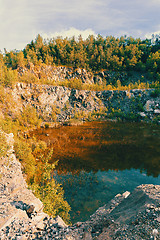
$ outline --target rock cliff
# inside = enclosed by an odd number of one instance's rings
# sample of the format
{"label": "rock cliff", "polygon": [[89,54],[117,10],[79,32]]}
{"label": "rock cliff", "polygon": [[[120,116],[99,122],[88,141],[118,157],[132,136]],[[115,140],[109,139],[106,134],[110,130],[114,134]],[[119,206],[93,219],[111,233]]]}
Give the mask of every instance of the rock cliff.
{"label": "rock cliff", "polygon": [[104,70],[96,72],[90,71],[83,68],[77,68],[62,66],[48,66],[44,65],[34,66],[31,62],[28,68],[22,68],[22,67],[18,69],[19,74],[22,76],[25,74],[31,74],[40,80],[44,78],[47,79],[48,83],[52,83],[53,82],[57,84],[64,82],[71,79],[73,80],[75,79],[79,79],[81,83],[90,84],[96,84],[100,85],[104,83],[107,84],[112,84],[114,85],[117,81],[118,79],[124,85],[137,82],[141,79],[142,81],[146,81],[150,82],[147,76],[148,75],[144,73],[134,72],[125,72],[127,71],[121,72]]}
{"label": "rock cliff", "polygon": [[104,206],[100,208],[92,215],[88,221],[84,222],[78,222],[72,226],[67,226],[59,216],[54,219],[50,218],[47,214],[43,213],[43,206],[39,199],[34,196],[32,192],[28,189],[21,170],[21,165],[15,157],[13,147],[13,134],[6,135],[10,148],[8,151],[7,156],[0,159],[0,239],[5,240],[12,239],[16,240],[39,239],[63,239],[73,240],[86,239],[84,240],[95,239],[101,240],[108,239],[146,239],[160,239],[160,185],[142,185],[136,188],[132,193],[127,192],[118,195]]}
{"label": "rock cliff", "polygon": [[87,120],[87,114],[94,113],[97,118],[99,114],[103,115],[108,118],[120,118],[123,120],[131,118],[140,120],[153,121],[159,121],[160,111],[160,95],[156,96],[153,89],[141,90],[119,91],[114,91],[110,90],[106,91],[95,91],[79,90],[58,86],[41,85],[33,84],[17,83],[16,87],[13,90],[9,89],[5,90],[13,96],[16,105],[21,111],[23,106],[25,107],[29,105],[36,109],[38,113],[44,121],[53,122],[53,121],[64,122],[70,119],[75,117],[76,113],[79,113],[81,120]]}

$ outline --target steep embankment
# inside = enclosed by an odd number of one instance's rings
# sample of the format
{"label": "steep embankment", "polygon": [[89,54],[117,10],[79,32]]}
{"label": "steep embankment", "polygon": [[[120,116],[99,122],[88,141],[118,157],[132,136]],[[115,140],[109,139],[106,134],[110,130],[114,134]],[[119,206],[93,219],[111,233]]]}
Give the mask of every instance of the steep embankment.
{"label": "steep embankment", "polygon": [[[0,240],[7,239],[21,239],[22,236],[24,239],[28,239],[29,235],[31,238],[29,239],[37,239],[36,234],[39,231],[44,229],[44,224],[43,219],[47,222],[51,220],[49,216],[43,212],[43,205],[41,201],[35,197],[31,190],[28,189],[21,170],[21,165],[14,155],[13,144],[14,143],[13,134],[8,134],[8,135],[4,133],[7,139],[7,143],[10,147],[5,157],[0,158]],[[67,226],[59,216],[51,222],[54,223],[57,228],[57,234],[58,232],[58,228],[65,227]]]}
{"label": "steep embankment", "polygon": [[31,204],[35,205],[34,206],[34,211],[38,212],[42,212],[43,205],[40,200],[35,197],[31,191],[27,189],[27,185],[23,177],[21,169],[21,165],[20,163],[16,158],[14,154],[13,147],[13,134],[8,134],[7,136],[6,134],[7,140],[7,141],[10,145],[11,146],[9,152],[8,150],[7,156],[1,158],[0,161],[0,176],[1,174],[0,183],[0,228],[4,228],[4,227],[9,225],[13,220],[14,218],[21,219],[28,219],[28,215],[30,210],[31,210]]}
{"label": "steep embankment", "polygon": [[36,198],[31,191],[27,189],[27,186],[22,174],[21,165],[15,157],[13,147],[13,134],[6,135],[8,143],[10,147],[6,156],[0,159],[0,172],[1,176],[0,181],[0,239],[3,240],[13,239],[17,240],[38,239],[62,239],[66,240],[83,239],[87,240],[90,239],[136,239],[134,240],[143,239],[150,239],[155,235],[159,238],[160,228],[160,185],[142,185],[136,188],[132,193],[126,192],[123,195],[119,194],[103,207],[99,208],[86,222],[79,222],[72,226],[67,226],[60,217],[53,219],[43,212],[43,206],[39,199]]}

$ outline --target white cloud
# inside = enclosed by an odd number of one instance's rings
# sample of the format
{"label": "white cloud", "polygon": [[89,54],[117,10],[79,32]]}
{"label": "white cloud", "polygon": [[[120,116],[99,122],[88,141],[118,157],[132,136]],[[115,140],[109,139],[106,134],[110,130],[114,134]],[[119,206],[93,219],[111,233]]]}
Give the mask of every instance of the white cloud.
{"label": "white cloud", "polygon": [[153,34],[156,35],[160,35],[160,29],[159,31],[151,32],[146,34],[145,37],[149,39],[151,39]]}
{"label": "white cloud", "polygon": [[4,1],[0,0],[0,13],[1,11],[0,18],[0,23],[1,21],[0,27],[0,31],[1,35],[0,40],[0,49],[6,48],[7,50],[11,50],[16,48],[20,49],[24,48],[27,43],[27,41],[31,41],[32,37],[35,32],[34,25],[34,18],[32,14],[26,8],[26,1],[28,0],[16,0],[12,1],[10,0],[6,0]]}
{"label": "white cloud", "polygon": [[41,32],[42,37],[46,39],[49,38],[49,39],[59,37],[66,38],[64,37],[72,38],[73,36],[77,39],[80,34],[84,40],[85,39],[90,35],[98,36],[97,35],[92,29],[90,29],[80,30],[72,27],[67,30],[63,30],[59,32],[49,33],[50,34],[42,33]]}
{"label": "white cloud", "polygon": [[132,1],[128,0],[83,0],[79,1],[71,0],[18,0],[0,0],[0,31],[1,35],[0,40],[0,49],[7,48],[7,50],[14,49],[23,49],[27,43],[28,43],[40,33],[45,38],[51,38],[59,35],[63,37],[75,35],[75,36],[82,35],[84,39],[89,35],[95,35],[95,32],[103,36],[112,35],[117,36],[127,34],[127,36],[139,37],[143,38],[146,34],[158,31],[160,28],[159,24],[160,0],[136,0]]}
{"label": "white cloud", "polygon": [[149,3],[151,5],[156,5],[154,6],[160,5],[160,0],[150,0]]}

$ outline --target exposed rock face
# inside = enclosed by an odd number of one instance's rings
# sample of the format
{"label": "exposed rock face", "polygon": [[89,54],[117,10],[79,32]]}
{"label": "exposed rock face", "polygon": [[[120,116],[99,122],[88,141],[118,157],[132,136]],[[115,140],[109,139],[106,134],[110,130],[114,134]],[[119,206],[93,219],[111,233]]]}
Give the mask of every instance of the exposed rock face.
{"label": "exposed rock face", "polygon": [[[44,230],[45,225],[45,221],[49,221],[50,217],[43,212],[43,205],[41,201],[35,197],[31,190],[28,189],[24,178],[21,169],[21,164],[16,158],[14,154],[13,145],[14,141],[13,138],[13,134],[4,134],[6,137],[7,143],[10,147],[7,156],[0,159],[0,240],[7,239],[5,240],[12,239],[28,239],[27,234],[24,234],[30,232],[32,236],[36,232]],[[52,222],[56,225],[57,229],[63,227],[68,227],[59,216],[54,220],[52,218]],[[43,222],[44,218],[46,220]]]}
{"label": "exposed rock face", "polygon": [[[110,218],[112,219],[112,224],[108,228],[104,228],[102,233],[100,234],[98,239],[136,239],[134,240],[141,239],[160,239],[160,185],[141,185],[135,189],[132,193],[117,206],[113,210],[110,214]],[[158,238],[152,238],[156,236]]]}
{"label": "exposed rock face", "polygon": [[26,72],[30,72],[40,79],[44,76],[49,80],[47,81],[56,82],[54,83],[62,82],[69,79],[74,79],[76,78],[81,79],[82,83],[90,83],[88,84],[94,83],[94,77],[93,73],[89,72],[84,69],[79,69],[81,68],[74,69],[73,67],[57,66],[44,66],[34,67],[34,65],[32,65],[31,64],[30,69],[25,68],[19,69],[19,73],[22,75]]}
{"label": "exposed rock face", "polygon": [[160,114],[160,97],[153,98],[152,95],[153,89],[143,90],[117,91],[92,91],[71,89],[64,87],[56,86],[40,85],[32,84],[18,83],[15,89],[11,92],[16,100],[18,106],[27,106],[28,104],[34,107],[44,120],[45,121],[54,121],[54,112],[57,116],[57,121],[63,122],[70,118],[74,116],[75,112],[81,111],[87,113],[95,111],[98,112],[102,110],[104,111],[108,117],[112,113],[117,113],[117,115],[137,114],[140,119],[152,120]]}
{"label": "exposed rock face", "polygon": [[134,73],[128,72],[119,72],[113,71],[103,70],[99,72],[92,72],[88,70],[79,68],[68,67],[64,66],[45,66],[47,65],[34,66],[31,62],[29,68],[19,68],[18,70],[20,75],[22,75],[25,73],[33,74],[36,78],[40,79],[44,77],[49,81],[47,82],[54,82],[57,84],[64,81],[72,79],[80,79],[82,83],[90,84],[94,83],[96,84],[100,84],[100,85],[104,83],[111,84],[115,84],[119,79],[122,84],[128,84],[131,82],[138,82],[139,79],[143,79],[145,78],[148,82],[149,80],[144,72],[143,75],[141,73],[135,72]]}
{"label": "exposed rock face", "polygon": [[[31,191],[27,189],[27,185],[22,174],[21,167],[21,165],[16,158],[13,152],[13,134],[8,134],[7,137],[8,142],[11,142],[11,148],[8,153],[8,156],[1,159],[0,162],[0,176],[1,174],[0,183],[0,218],[0,228],[2,228],[9,224],[9,222],[15,218],[15,217],[28,219],[29,214],[29,210],[31,207],[31,202],[33,211],[31,212],[30,210],[30,217],[33,212],[42,212],[43,208],[43,205],[41,201],[35,197]],[[34,205],[34,210],[33,208]]]}
{"label": "exposed rock face", "polygon": [[[65,122],[75,116],[75,112],[80,112],[81,120],[86,120],[86,118],[82,112],[90,115],[90,113],[95,111],[98,119],[98,112],[103,112],[105,116],[113,118],[113,112],[115,117],[125,119],[130,114],[134,115],[137,114],[138,120],[148,120],[159,121],[160,109],[160,96],[152,93],[153,89],[147,90],[115,91],[110,90],[106,91],[92,91],[71,89],[64,87],[49,85],[28,84],[24,83],[17,83],[14,89],[5,88],[4,92],[4,96],[8,95],[9,100],[12,94],[12,99],[9,104],[10,106],[8,109],[8,98],[4,104],[3,100],[0,105],[1,109],[0,116],[6,113],[14,118],[22,111],[25,106],[30,105],[35,108],[44,122],[51,122],[56,121],[61,122]],[[105,84],[115,83],[117,79],[126,84],[128,82],[138,82],[138,79],[141,79],[140,75],[134,74],[133,76],[128,73],[122,72],[115,72],[103,71],[95,73],[92,73],[84,69],[77,69],[61,66],[57,67],[49,66],[44,66],[30,66],[30,69],[25,68],[23,69],[19,69],[19,74],[23,75],[23,73],[28,72],[30,77],[30,73],[41,79],[46,78],[48,83],[59,85],[63,82],[73,80],[77,78],[83,82],[89,84],[96,83],[100,85]],[[27,81],[27,73],[25,78]]]}

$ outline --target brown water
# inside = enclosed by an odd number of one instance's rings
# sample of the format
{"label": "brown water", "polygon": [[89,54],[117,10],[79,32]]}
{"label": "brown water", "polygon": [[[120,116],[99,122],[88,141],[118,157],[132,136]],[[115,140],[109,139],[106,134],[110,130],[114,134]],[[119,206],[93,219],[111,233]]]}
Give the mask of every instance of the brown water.
{"label": "brown water", "polygon": [[160,184],[160,126],[138,123],[125,123],[103,122],[93,122],[78,126],[65,126],[53,129],[43,129],[33,132],[40,139],[51,143],[54,151],[52,161],[59,160],[57,171],[55,174],[55,178],[63,185],[65,192],[65,196],[72,208],[71,217],[73,222],[86,220],[97,208],[103,205],[118,193],[121,193],[127,190],[132,191],[138,184],[147,183]]}

